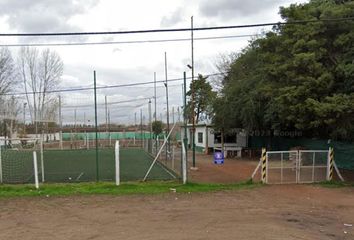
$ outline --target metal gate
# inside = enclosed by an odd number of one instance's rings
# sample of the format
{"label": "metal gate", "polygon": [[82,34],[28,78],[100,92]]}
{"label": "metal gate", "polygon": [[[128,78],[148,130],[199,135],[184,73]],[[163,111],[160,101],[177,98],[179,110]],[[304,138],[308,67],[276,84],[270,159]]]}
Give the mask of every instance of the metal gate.
{"label": "metal gate", "polygon": [[329,156],[328,151],[324,150],[298,150],[293,151],[268,151],[266,154],[266,183],[273,184],[300,183],[308,183],[326,181],[328,177]]}

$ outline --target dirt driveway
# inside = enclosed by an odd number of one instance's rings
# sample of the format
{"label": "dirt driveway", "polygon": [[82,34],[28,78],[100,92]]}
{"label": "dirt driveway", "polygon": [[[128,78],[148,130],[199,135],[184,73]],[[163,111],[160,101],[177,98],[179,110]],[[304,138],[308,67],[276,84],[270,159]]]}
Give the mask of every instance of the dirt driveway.
{"label": "dirt driveway", "polygon": [[198,239],[312,239],[354,239],[354,228],[349,224],[354,224],[354,188],[329,189],[317,186],[303,185],[289,185],[287,186],[265,186],[254,189],[208,193],[198,193],[184,194],[172,193],[160,195],[110,196],[79,196],[65,197],[0,199],[0,239],[18,239],[22,240],[33,239],[76,239]]}
{"label": "dirt driveway", "polygon": [[[225,159],[224,164],[219,165],[213,164],[213,155],[196,154],[196,166],[199,170],[192,170],[188,169],[188,174],[189,180],[194,182],[211,183],[233,183],[241,181],[245,181],[249,180],[259,161],[259,159],[243,159],[237,158]],[[192,154],[193,153],[189,152],[188,161],[189,167],[193,166],[192,165]],[[255,178],[259,180],[260,178],[260,172]]]}

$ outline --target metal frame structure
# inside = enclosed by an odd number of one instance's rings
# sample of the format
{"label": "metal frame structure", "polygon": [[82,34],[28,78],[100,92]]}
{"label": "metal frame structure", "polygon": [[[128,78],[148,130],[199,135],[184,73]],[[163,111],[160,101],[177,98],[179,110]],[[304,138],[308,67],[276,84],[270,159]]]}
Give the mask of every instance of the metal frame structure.
{"label": "metal frame structure", "polygon": [[[270,184],[283,184],[306,183],[310,183],[323,181],[328,180],[332,180],[329,178],[330,164],[329,150],[295,150],[291,151],[266,151],[266,178],[265,183]],[[269,163],[272,161],[270,156],[278,153],[280,156],[279,162],[281,164],[273,166]],[[280,179],[279,181],[269,180],[272,176],[272,170],[276,170],[279,169]],[[305,154],[311,154],[312,161],[312,165],[304,165],[304,159]],[[321,163],[316,162],[316,154],[325,154],[326,157],[325,162]],[[325,176],[321,178],[316,178],[316,172],[320,169],[325,169]],[[311,172],[311,177],[304,175],[305,169],[309,169]],[[285,161],[291,161],[294,163],[293,165],[285,164],[284,165]],[[294,178],[288,176],[289,172],[294,172]],[[287,158],[284,157],[287,155]]]}

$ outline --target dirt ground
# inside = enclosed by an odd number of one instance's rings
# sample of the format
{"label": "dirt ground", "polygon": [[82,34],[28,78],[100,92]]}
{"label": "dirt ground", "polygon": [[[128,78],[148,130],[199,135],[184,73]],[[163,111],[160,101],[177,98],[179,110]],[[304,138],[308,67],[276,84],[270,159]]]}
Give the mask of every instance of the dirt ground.
{"label": "dirt ground", "polygon": [[0,199],[0,239],[26,240],[63,239],[129,239],[233,239],[312,239],[354,239],[354,188],[346,188],[332,189],[309,185],[273,185],[253,189],[217,192],[211,193],[173,193],[157,195],[113,196],[85,196]]}
{"label": "dirt ground", "polygon": [[[256,158],[252,159],[241,159],[237,158],[225,159],[224,164],[217,165],[213,163],[213,155],[196,154],[196,164],[197,170],[188,170],[188,178],[192,181],[196,182],[213,183],[233,183],[250,179],[251,176],[257,165],[259,161]],[[193,166],[192,165],[192,154],[190,151],[188,157],[189,167]],[[260,175],[257,175],[256,178],[260,179]]]}
{"label": "dirt ground", "polygon": [[[188,169],[188,176],[190,180],[195,182],[212,183],[233,183],[241,181],[245,181],[249,180],[259,161],[259,158],[226,158],[223,165],[217,165],[213,163],[213,155],[197,154],[196,156],[196,164],[197,170]],[[354,182],[354,171],[345,170],[341,169],[340,171],[346,181],[350,182]],[[192,165],[192,153],[188,151],[188,162],[190,168]],[[259,182],[260,178],[260,169],[255,176],[254,180]],[[334,179],[339,180],[338,176],[334,173]]]}

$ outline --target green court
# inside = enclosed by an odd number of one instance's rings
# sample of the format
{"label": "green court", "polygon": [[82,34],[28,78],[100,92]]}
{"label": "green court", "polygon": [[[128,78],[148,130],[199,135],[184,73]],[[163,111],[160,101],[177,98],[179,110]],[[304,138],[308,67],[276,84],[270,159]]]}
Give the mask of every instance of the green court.
{"label": "green court", "polygon": [[[90,150],[46,150],[43,152],[44,174],[44,178],[45,182],[79,182],[96,181],[97,177],[96,158],[96,152],[94,148]],[[25,183],[34,181],[33,168],[33,159],[31,151],[2,150],[2,168],[3,182],[13,183],[11,182]],[[153,160],[151,156],[142,149],[135,148],[125,149],[120,149],[120,177],[121,181],[137,181],[142,180],[151,164]],[[100,181],[115,181],[115,154],[114,149],[100,149],[98,152],[98,176]],[[170,180],[176,177],[174,174],[156,162],[150,173],[148,180]],[[42,181],[41,166],[41,162],[40,151],[37,152],[39,175],[39,180]]]}

